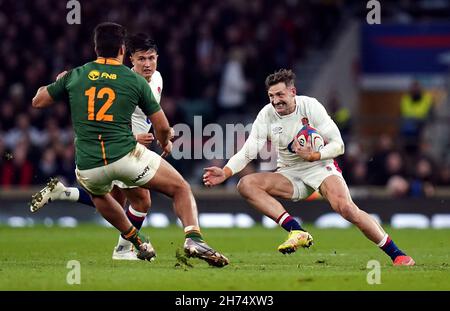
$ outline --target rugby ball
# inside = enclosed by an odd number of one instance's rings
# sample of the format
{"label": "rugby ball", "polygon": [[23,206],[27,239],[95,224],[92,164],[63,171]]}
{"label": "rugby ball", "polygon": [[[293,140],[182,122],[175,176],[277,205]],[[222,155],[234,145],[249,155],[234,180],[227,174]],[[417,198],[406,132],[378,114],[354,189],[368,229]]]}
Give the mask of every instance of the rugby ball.
{"label": "rugby ball", "polygon": [[317,130],[312,127],[308,125],[304,125],[295,137],[299,143],[302,147],[309,143],[314,151],[319,151],[323,148],[324,144],[324,141],[322,137],[317,131]]}

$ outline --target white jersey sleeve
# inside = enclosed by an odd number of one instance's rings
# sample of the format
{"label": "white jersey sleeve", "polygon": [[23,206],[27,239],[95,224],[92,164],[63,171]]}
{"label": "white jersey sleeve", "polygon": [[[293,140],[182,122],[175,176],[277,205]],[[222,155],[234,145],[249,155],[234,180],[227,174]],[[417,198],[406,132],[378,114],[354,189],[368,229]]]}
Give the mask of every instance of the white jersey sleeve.
{"label": "white jersey sleeve", "polygon": [[321,160],[332,159],[344,153],[344,143],[341,136],[339,129],[335,123],[327,113],[325,109],[321,103],[315,99],[310,101],[310,120],[312,124],[317,125],[315,127],[322,136],[328,143],[320,150]]}
{"label": "white jersey sleeve", "polygon": [[259,152],[264,146],[267,141],[268,137],[268,123],[266,119],[265,113],[266,109],[261,110],[253,124],[250,134],[240,151],[230,158],[226,166],[231,169],[232,173],[235,174],[239,172],[244,169],[247,164],[256,158]]}
{"label": "white jersey sleeve", "polygon": [[150,81],[149,84],[152,90],[154,96],[157,102],[160,103],[161,99],[161,96],[163,88],[163,80],[161,75],[159,71],[155,71],[152,76]]}
{"label": "white jersey sleeve", "polygon": [[[132,130],[133,134],[148,133],[152,125],[150,121],[143,111],[137,106],[136,107],[134,112],[132,115]],[[163,85],[163,80],[161,75],[159,71],[155,71],[152,76],[149,85],[155,98],[158,103],[160,103]]]}

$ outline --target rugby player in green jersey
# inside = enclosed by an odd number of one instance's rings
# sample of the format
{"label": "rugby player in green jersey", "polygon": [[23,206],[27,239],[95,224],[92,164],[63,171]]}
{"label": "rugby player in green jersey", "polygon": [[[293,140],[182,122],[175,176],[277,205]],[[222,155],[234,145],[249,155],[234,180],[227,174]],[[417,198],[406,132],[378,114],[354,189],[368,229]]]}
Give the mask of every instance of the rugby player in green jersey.
{"label": "rugby player in green jersey", "polygon": [[147,239],[128,220],[121,206],[109,193],[112,189],[114,180],[118,180],[129,186],[138,186],[158,191],[172,198],[175,212],[183,225],[185,233],[184,249],[187,256],[200,258],[214,266],[222,267],[228,264],[228,259],[205,243],[199,229],[196,204],[189,185],[173,167],[158,155],[137,142],[129,126],[132,114],[137,106],[146,114],[154,126],[156,138],[163,149],[163,157],[171,153],[172,145],[170,140],[171,130],[165,115],[155,98],[146,80],[122,64],[125,53],[125,42],[126,31],[122,26],[114,23],[102,23],[94,30],[94,40],[97,59],[58,76],[56,81],[50,85],[39,88],[32,104],[36,108],[44,108],[59,100],[67,101],[70,105],[72,122],[75,133],[76,163],[76,175],[78,183],[88,191],[97,209],[107,221],[119,230],[124,238],[132,242],[138,251],[138,259],[151,260],[155,254]]}
{"label": "rugby player in green jersey", "polygon": [[[127,37],[126,48],[133,66],[131,70],[139,74],[145,78],[148,83],[157,102],[160,103],[163,86],[163,79],[160,72],[157,70],[158,50],[157,46],[153,40],[146,34],[140,33]],[[140,187],[132,186],[128,186],[119,181],[114,181],[114,185],[111,194],[116,201],[126,208],[126,215],[132,224],[139,230],[141,229],[151,204],[150,191]],[[52,177],[45,187],[33,195],[30,204],[31,211],[35,212],[52,202],[57,201],[68,201],[81,203],[86,206],[95,207],[88,193],[81,187],[66,187],[58,178]],[[152,125],[146,114],[137,106],[131,117],[131,129],[138,142],[147,146],[154,140],[153,134],[149,133]],[[112,259],[117,260],[139,260],[136,255],[133,244],[130,241],[126,240],[119,234],[119,240],[113,251]]]}

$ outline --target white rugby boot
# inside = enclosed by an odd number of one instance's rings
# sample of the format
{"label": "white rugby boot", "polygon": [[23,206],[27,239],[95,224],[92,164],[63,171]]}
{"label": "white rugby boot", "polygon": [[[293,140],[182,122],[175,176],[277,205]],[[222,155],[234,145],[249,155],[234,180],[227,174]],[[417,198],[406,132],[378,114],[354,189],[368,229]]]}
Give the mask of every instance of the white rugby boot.
{"label": "white rugby boot", "polygon": [[119,245],[115,247],[113,251],[112,258],[114,260],[140,260],[134,251],[134,247],[132,243],[129,244],[132,244],[128,246],[124,245]]}
{"label": "white rugby boot", "polygon": [[67,189],[57,178],[53,177],[50,180],[43,189],[33,195],[32,194],[32,199],[29,204],[31,212],[35,212],[42,208],[42,207],[60,197],[60,195]]}

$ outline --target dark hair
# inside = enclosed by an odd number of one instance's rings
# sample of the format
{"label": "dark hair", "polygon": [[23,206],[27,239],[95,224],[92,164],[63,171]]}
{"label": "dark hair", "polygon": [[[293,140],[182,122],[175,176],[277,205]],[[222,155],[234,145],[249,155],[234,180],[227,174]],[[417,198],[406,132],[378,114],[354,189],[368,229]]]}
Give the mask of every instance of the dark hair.
{"label": "dark hair", "polygon": [[97,56],[104,57],[117,57],[120,47],[125,44],[126,30],[124,27],[118,24],[110,22],[105,22],[97,25],[94,31],[94,40],[95,48]]}
{"label": "dark hair", "polygon": [[271,85],[272,86],[281,82],[286,84],[286,86],[294,86],[295,84],[295,80],[296,76],[294,72],[291,70],[284,69],[280,69],[267,77],[265,81],[266,88],[269,89]]}
{"label": "dark hair", "polygon": [[138,51],[142,51],[155,50],[155,52],[158,52],[157,46],[155,42],[146,34],[142,33],[137,33],[139,34],[130,35],[127,39],[127,44],[126,42],[127,49],[131,55]]}

